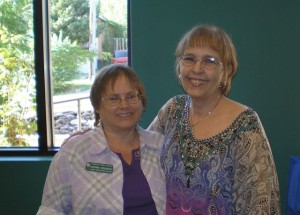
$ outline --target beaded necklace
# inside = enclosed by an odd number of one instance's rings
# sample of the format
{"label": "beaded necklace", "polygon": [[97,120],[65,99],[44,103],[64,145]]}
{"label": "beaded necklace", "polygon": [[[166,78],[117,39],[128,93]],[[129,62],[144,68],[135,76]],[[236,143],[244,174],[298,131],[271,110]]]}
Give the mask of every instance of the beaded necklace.
{"label": "beaded necklace", "polygon": [[199,163],[203,161],[209,157],[212,153],[217,153],[218,151],[222,151],[222,149],[228,142],[228,140],[224,140],[224,138],[222,135],[215,141],[221,143],[215,145],[211,144],[203,145],[197,145],[197,148],[193,147],[193,141],[190,135],[184,135],[182,117],[181,113],[180,101],[180,97],[177,97],[177,102],[176,115],[178,120],[177,122],[177,126],[179,134],[179,144],[181,155],[182,160],[185,168],[185,174],[187,178],[186,184],[187,188],[190,188],[190,179]]}

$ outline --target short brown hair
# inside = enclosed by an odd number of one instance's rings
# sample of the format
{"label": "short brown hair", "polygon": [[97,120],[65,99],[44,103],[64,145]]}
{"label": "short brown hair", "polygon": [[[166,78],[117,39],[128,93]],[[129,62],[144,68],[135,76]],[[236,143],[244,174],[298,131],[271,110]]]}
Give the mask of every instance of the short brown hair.
{"label": "short brown hair", "polygon": [[141,97],[142,104],[144,108],[146,107],[147,99],[145,89],[143,84],[135,72],[129,67],[125,65],[119,64],[112,64],[101,69],[97,74],[93,83],[91,87],[90,94],[90,100],[92,105],[94,109],[95,117],[95,125],[97,125],[100,118],[99,114],[96,111],[99,107],[101,104],[101,100],[108,86],[114,86],[115,83],[117,79],[121,76],[122,76],[126,77],[129,83],[133,88],[137,90]]}

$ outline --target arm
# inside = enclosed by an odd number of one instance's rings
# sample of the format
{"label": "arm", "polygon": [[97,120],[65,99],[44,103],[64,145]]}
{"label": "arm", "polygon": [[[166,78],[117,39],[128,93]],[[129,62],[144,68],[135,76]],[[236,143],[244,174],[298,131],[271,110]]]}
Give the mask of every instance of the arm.
{"label": "arm", "polygon": [[[236,168],[234,190],[234,200],[235,210],[237,214],[249,214],[253,215],[260,214],[272,214],[280,215],[280,204],[279,187],[276,169],[269,143],[259,119],[258,120],[258,127],[249,131],[245,131],[241,136],[240,141],[242,142],[237,142],[237,147],[236,151],[237,155],[236,160]],[[239,208],[240,205],[248,206],[243,208]]]}
{"label": "arm", "polygon": [[175,106],[176,108],[176,103],[174,98],[172,98],[164,104],[159,111],[157,115],[148,127],[147,130],[157,131],[158,132],[164,135],[166,134],[166,130],[168,129],[168,125],[170,124],[171,120],[171,113]]}
{"label": "arm", "polygon": [[70,182],[71,184],[70,175],[70,166],[66,156],[60,150],[54,157],[51,163],[46,180],[43,193],[42,202],[37,215],[46,215],[50,214],[63,215],[70,214],[72,213],[71,196],[71,190]]}

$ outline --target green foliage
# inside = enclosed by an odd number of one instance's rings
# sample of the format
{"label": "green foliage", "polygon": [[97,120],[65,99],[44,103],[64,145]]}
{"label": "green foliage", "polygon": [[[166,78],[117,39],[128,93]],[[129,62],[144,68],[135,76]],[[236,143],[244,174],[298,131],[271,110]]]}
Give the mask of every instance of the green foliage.
{"label": "green foliage", "polygon": [[35,84],[33,54],[33,45],[32,28],[32,0],[19,0],[17,1],[5,0],[0,1],[0,145],[13,146],[27,146],[24,136],[36,133],[37,127],[35,120],[35,112],[36,108],[35,97]]}
{"label": "green foliage", "polygon": [[26,34],[28,30],[32,24],[32,0],[20,0],[16,1],[8,0],[1,0],[0,3],[0,26],[4,27],[5,26],[8,32],[15,34]]}
{"label": "green foliage", "polygon": [[[33,19],[32,0],[1,0],[0,3],[0,146],[30,146],[26,141],[26,137],[32,134],[36,134],[37,127],[36,120],[36,101],[35,78],[33,46]],[[85,0],[50,0],[50,4],[51,30],[54,34],[51,43],[51,64],[54,92],[54,94],[59,94],[74,86],[72,80],[76,79],[79,73],[79,66],[96,57],[97,53],[82,48],[89,40],[89,1]],[[102,66],[109,64],[112,56],[112,43],[113,37],[127,37],[127,33],[125,25],[116,23],[112,21],[113,19],[108,18],[106,23],[98,23],[97,35],[104,33],[106,39],[103,40],[109,45],[104,45],[100,58]],[[97,5],[97,14],[101,14],[99,5]],[[114,12],[110,15],[120,14]],[[58,38],[54,35],[61,35]]]}
{"label": "green foliage", "polygon": [[50,3],[51,15],[50,13],[51,21],[51,29],[52,33],[58,35],[62,33],[64,38],[68,38],[72,41],[76,41],[77,43],[82,45],[89,41],[89,0],[51,0]]}
{"label": "green foliage", "polygon": [[102,52],[101,57],[100,55],[101,67],[98,69],[102,69],[101,68],[110,64],[112,58],[112,54],[109,52]]}
{"label": "green foliage", "polygon": [[[87,0],[50,0],[50,6],[51,30],[54,34],[62,36],[62,39],[69,38],[70,41],[76,41],[81,47],[89,42],[89,12],[90,14],[89,1]],[[122,38],[127,38],[127,4],[126,0],[120,0],[118,1],[96,1],[96,12],[98,19],[103,18],[102,22],[98,21],[97,22],[96,36],[103,34],[105,38],[103,46],[103,51],[113,53],[114,49],[113,44],[113,37]]]}
{"label": "green foliage", "polygon": [[32,134],[36,131],[37,127],[35,122],[31,120],[28,120],[31,113],[35,112],[35,87],[33,63],[33,53],[28,50],[32,50],[32,42],[29,35],[10,34],[6,28],[0,26],[0,85],[0,145],[24,146],[28,145],[23,136],[25,135]]}
{"label": "green foliage", "polygon": [[85,63],[90,60],[97,56],[96,52],[83,49],[74,42],[71,43],[68,38],[62,39],[62,36],[57,37],[53,34],[52,41],[52,69],[53,85],[54,95],[57,95],[69,90],[69,86],[67,82],[78,78],[80,64]]}

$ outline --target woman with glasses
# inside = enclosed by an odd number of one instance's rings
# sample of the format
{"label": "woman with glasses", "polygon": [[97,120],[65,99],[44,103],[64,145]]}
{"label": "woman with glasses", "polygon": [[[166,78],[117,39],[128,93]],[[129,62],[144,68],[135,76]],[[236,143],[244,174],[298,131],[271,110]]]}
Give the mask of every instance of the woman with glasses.
{"label": "woman with glasses", "polygon": [[38,214],[74,214],[83,215],[104,214],[108,215],[125,214],[136,215],[147,214],[151,215],[160,214],[165,214],[165,184],[164,175],[159,163],[160,148],[163,142],[163,136],[153,131],[147,131],[138,126],[143,111],[146,105],[146,95],[143,85],[133,70],[126,66],[120,64],[116,64],[104,68],[98,73],[91,88],[90,98],[95,114],[95,128],[79,135],[74,135],[64,143],[59,152],[54,156],[49,170],[44,189],[42,201]]}
{"label": "woman with glasses", "polygon": [[231,86],[231,82],[237,71],[237,60],[235,48],[230,38],[224,31],[217,27],[209,25],[201,25],[195,27],[185,34],[179,43],[176,50],[176,74],[186,94],[173,97],[163,106],[148,129],[157,131],[165,135],[165,140],[162,152],[161,162],[166,175],[167,201],[167,214],[234,214],[238,215],[247,214],[280,214],[279,188],[276,170],[270,146],[262,124],[256,112],[251,108],[232,100],[228,96]]}

